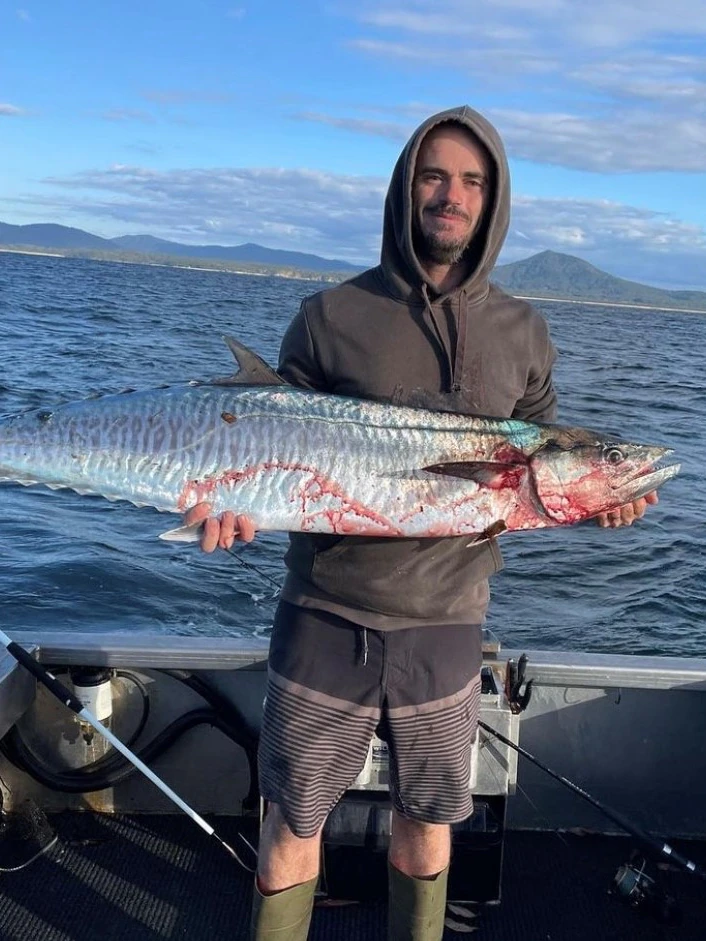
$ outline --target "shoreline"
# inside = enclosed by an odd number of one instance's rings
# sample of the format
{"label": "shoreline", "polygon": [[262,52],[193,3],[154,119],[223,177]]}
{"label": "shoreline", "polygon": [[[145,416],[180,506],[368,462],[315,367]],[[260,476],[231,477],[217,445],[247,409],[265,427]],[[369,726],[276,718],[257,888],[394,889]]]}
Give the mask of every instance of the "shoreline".
{"label": "shoreline", "polygon": [[96,257],[92,255],[76,254],[68,254],[64,252],[51,252],[43,250],[27,249],[0,246],[0,253],[59,258],[107,263],[138,265],[148,267],[158,267],[179,270],[190,270],[258,277],[274,277],[292,280],[298,280],[310,282],[340,283],[327,278],[327,272],[303,272],[295,274],[276,269],[263,271],[261,267],[273,267],[265,264],[257,266],[256,270],[238,269],[227,267],[174,263],[143,260],[133,257],[128,258],[108,257]]}
{"label": "shoreline", "polygon": [[17,249],[0,247],[0,252],[47,257],[68,257],[62,253],[54,253],[46,251],[34,250]]}
{"label": "shoreline", "polygon": [[612,301],[605,301],[585,300],[574,298],[566,298],[513,294],[511,295],[521,300],[536,301],[542,301],[593,306],[611,307],[669,312],[681,312],[701,314],[706,314],[706,308],[686,308],[655,306],[635,303],[631,303]]}
{"label": "shoreline", "polygon": [[[261,277],[279,277],[283,279],[329,283],[339,283],[328,279],[325,272],[310,272],[298,274],[285,273],[274,271],[242,270],[224,267],[203,266],[190,264],[171,264],[167,262],[113,258],[96,258],[89,255],[68,255],[64,253],[41,250],[4,247],[0,246],[0,253],[4,253],[68,259],[77,258],[90,261],[108,262],[197,271],[211,271],[226,274]],[[604,301],[585,299],[517,294],[508,292],[520,300],[593,306],[654,311],[699,314],[706,315],[706,308],[692,308],[651,305],[618,301]]]}

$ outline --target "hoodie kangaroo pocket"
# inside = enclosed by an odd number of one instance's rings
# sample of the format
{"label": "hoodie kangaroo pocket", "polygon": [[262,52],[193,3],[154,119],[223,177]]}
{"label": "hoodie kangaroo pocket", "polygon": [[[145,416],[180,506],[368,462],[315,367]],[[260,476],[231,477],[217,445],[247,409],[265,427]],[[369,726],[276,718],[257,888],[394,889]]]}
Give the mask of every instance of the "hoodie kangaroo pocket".
{"label": "hoodie kangaroo pocket", "polygon": [[310,573],[310,580],[320,591],[349,604],[382,614],[415,618],[447,618],[456,611],[463,612],[472,602],[477,604],[477,586],[502,566],[499,551],[487,543],[468,547],[468,537],[452,537],[440,539],[407,539],[364,537],[343,537],[333,545],[315,550]]}

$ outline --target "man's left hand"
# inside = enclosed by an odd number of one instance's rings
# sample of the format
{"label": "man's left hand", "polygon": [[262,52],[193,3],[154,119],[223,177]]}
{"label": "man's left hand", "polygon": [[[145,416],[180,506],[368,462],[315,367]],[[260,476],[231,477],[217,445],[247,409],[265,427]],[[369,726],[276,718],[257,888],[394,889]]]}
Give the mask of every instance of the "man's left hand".
{"label": "man's left hand", "polygon": [[596,518],[598,525],[602,527],[614,528],[618,528],[624,525],[629,527],[636,520],[642,518],[646,510],[648,505],[654,505],[658,503],[658,493],[654,491],[641,498],[609,512],[598,514]]}

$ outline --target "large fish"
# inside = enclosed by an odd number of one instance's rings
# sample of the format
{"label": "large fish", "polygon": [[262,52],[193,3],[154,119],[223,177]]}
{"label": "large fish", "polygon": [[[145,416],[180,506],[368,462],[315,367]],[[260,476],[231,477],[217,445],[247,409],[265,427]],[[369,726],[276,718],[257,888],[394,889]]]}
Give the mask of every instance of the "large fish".
{"label": "large fish", "polygon": [[[251,517],[257,529],[398,537],[471,536],[480,539],[506,530],[524,530],[575,523],[639,498],[678,473],[679,466],[654,467],[670,449],[621,442],[584,429],[459,415],[300,390],[287,385],[264,361],[232,339],[227,340],[241,368],[232,378],[115,395],[29,411],[0,421],[0,480],[65,488],[180,514],[201,500],[211,503],[216,515],[229,508]],[[164,534],[167,539],[197,539],[199,533],[182,527]]]}

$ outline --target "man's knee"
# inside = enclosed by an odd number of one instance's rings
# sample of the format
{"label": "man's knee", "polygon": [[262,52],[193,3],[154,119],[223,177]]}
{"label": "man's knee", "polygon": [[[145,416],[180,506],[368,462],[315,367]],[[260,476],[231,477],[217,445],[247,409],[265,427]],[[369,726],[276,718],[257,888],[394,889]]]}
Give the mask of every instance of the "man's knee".
{"label": "man's knee", "polygon": [[405,817],[394,810],[393,814],[390,850],[390,862],[403,873],[411,876],[425,878],[435,875],[448,866],[451,852],[451,830],[448,824],[429,823]]}
{"label": "man's knee", "polygon": [[278,804],[269,804],[263,823],[261,832],[258,863],[258,885],[264,893],[279,891],[315,878],[319,870],[321,830],[312,836],[303,838],[295,835]]}
{"label": "man's knee", "polygon": [[397,832],[398,835],[412,839],[438,839],[450,834],[450,825],[445,823],[434,823],[416,819],[403,815],[397,810],[393,808],[392,815],[392,833]]}

